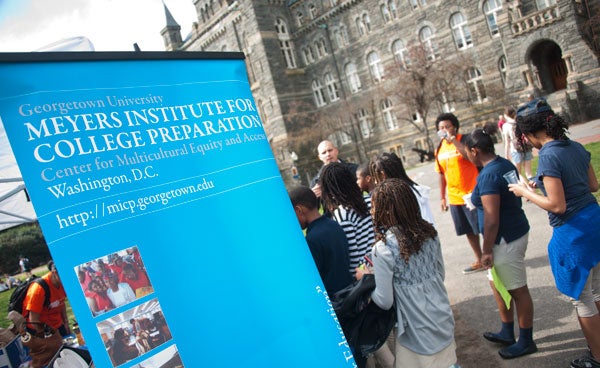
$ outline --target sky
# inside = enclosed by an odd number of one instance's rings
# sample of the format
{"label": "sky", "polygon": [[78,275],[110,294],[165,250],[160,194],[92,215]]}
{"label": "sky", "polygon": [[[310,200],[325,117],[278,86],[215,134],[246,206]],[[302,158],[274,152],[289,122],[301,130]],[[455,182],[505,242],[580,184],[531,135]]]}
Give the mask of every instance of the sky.
{"label": "sky", "polygon": [[142,51],[164,51],[164,45],[160,32],[166,24],[163,2],[166,4],[174,18],[181,27],[182,38],[185,38],[192,28],[192,23],[197,20],[193,0],[0,0],[0,52],[24,52],[33,51],[63,39],[83,36],[90,40],[96,51],[133,51],[133,43],[137,43]]}

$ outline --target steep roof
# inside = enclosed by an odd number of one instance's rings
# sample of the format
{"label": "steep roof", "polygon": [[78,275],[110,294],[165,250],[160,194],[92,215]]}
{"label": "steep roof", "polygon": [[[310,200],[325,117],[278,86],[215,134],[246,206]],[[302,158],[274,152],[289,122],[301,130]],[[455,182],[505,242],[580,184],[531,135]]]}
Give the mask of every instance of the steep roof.
{"label": "steep roof", "polygon": [[179,27],[179,25],[174,18],[168,8],[164,2],[163,3],[165,13],[166,21],[166,27]]}

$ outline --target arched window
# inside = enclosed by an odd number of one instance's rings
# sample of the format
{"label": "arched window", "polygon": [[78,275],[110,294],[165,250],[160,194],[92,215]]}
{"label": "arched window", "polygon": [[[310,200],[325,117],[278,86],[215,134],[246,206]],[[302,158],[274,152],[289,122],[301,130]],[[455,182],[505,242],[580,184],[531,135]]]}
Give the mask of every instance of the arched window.
{"label": "arched window", "polygon": [[371,31],[371,28],[370,19],[367,13],[365,13],[361,16],[360,16],[355,20],[359,35],[363,36],[367,34]]}
{"label": "arched window", "polygon": [[390,22],[392,18],[390,10],[388,7],[388,4],[382,4],[381,3],[380,8],[381,15],[385,23]]}
{"label": "arched window", "polygon": [[369,15],[366,12],[362,17],[363,24],[365,25],[368,34],[371,30],[371,27]]}
{"label": "arched window", "polygon": [[345,72],[346,76],[349,86],[351,92],[353,93],[357,93],[361,88],[361,84],[359,76],[356,65],[353,63],[348,63],[345,67]]}
{"label": "arched window", "polygon": [[336,101],[340,99],[338,85],[336,80],[331,73],[326,73],[325,76],[325,82],[330,102],[332,102]]}
{"label": "arched window", "polygon": [[367,55],[367,61],[371,75],[374,81],[380,81],[382,80],[384,76],[384,72],[380,57],[378,55],[376,52],[372,52]]}
{"label": "arched window", "polygon": [[323,87],[321,83],[318,79],[316,79],[312,81],[312,87],[313,95],[315,102],[315,103],[318,107],[323,106],[326,104],[325,96]]}
{"label": "arched window", "polygon": [[346,25],[342,23],[340,23],[333,31],[333,39],[338,48],[342,48],[350,43],[348,39],[348,30],[346,29]]}
{"label": "arched window", "polygon": [[361,133],[364,138],[368,138],[372,133],[371,125],[368,113],[365,109],[359,109],[357,114],[357,118],[358,120]]}
{"label": "arched window", "polygon": [[276,30],[280,48],[286,64],[287,69],[292,69],[297,67],[294,55],[293,44],[287,30],[287,24],[281,19],[276,19],[275,26]]}
{"label": "arched window", "polygon": [[472,47],[472,38],[466,19],[462,13],[458,12],[451,15],[450,23],[455,42],[457,49],[462,50],[467,48]]}
{"label": "arched window", "polygon": [[422,44],[425,48],[427,52],[427,58],[430,60],[435,60],[436,56],[436,47],[433,40],[434,36],[433,30],[428,26],[424,26],[419,32],[419,39]]}
{"label": "arched window", "polygon": [[487,22],[488,27],[491,35],[494,36],[499,35],[499,31],[497,23],[498,14],[502,11],[502,6],[500,0],[486,0],[483,5],[483,9]]}
{"label": "arched window", "polygon": [[302,55],[306,66],[314,62],[315,61],[312,48],[309,46],[307,46],[302,49]]}
{"label": "arched window", "polygon": [[396,0],[388,0],[387,5],[387,6],[390,11],[392,18],[396,19],[397,17],[397,11]]}
{"label": "arched window", "polygon": [[342,36],[341,38],[341,33],[339,29],[338,27],[338,29],[334,29],[332,32],[333,34],[333,38],[334,42],[337,47],[337,48],[341,48],[344,46],[344,42]]}
{"label": "arched window", "polygon": [[297,12],[296,15],[297,26],[302,27],[303,25],[303,20],[304,16],[302,12]]}
{"label": "arched window", "polygon": [[325,41],[323,38],[319,38],[314,44],[316,52],[317,58],[321,58],[327,54],[327,50],[325,45]]}
{"label": "arched window", "polygon": [[334,138],[340,145],[344,145],[348,144],[352,142],[352,138],[351,137],[348,133],[341,131],[337,131],[334,136],[336,136]]}
{"label": "arched window", "polygon": [[394,55],[394,57],[396,61],[402,69],[406,69],[410,62],[408,55],[408,50],[405,46],[403,42],[400,40],[395,40],[392,45],[392,51]]}
{"label": "arched window", "polygon": [[398,128],[398,124],[395,117],[393,113],[393,106],[391,100],[387,98],[381,101],[381,107],[380,105],[382,115],[386,130],[393,130]]}
{"label": "arched window", "polygon": [[316,6],[314,4],[310,4],[309,7],[309,11],[311,19],[316,19],[318,15],[318,11]]}
{"label": "arched window", "polygon": [[413,10],[424,6],[428,3],[427,2],[426,0],[409,0],[409,3],[410,5]]}
{"label": "arched window", "polygon": [[471,98],[475,102],[480,103],[486,101],[487,97],[484,85],[483,84],[482,75],[478,68],[472,67],[467,72],[467,82]]}
{"label": "arched window", "polygon": [[361,17],[359,17],[355,19],[357,29],[360,36],[363,36],[367,34],[367,31],[366,26],[365,26]]}
{"label": "arched window", "polygon": [[502,82],[505,86],[506,82],[507,64],[506,58],[503,54],[503,56],[501,56],[498,62],[498,67],[500,74]]}

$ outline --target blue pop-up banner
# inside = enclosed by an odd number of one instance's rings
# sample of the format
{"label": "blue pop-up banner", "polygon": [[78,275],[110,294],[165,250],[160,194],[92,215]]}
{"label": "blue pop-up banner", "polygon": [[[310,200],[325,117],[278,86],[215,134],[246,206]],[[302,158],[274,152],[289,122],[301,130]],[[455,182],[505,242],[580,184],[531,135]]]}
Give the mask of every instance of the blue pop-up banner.
{"label": "blue pop-up banner", "polygon": [[308,367],[353,367],[354,363],[292,209],[248,84],[242,53],[189,53],[64,53],[10,54],[0,55],[0,119],[5,128],[46,239],[93,359],[97,367]]}

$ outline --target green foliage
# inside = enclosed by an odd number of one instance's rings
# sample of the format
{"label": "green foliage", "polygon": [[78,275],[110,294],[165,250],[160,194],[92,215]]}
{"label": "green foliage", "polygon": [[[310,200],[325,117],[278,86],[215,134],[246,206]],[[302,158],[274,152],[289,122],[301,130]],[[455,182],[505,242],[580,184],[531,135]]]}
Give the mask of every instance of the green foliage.
{"label": "green foliage", "polygon": [[8,290],[1,292],[0,293],[0,327],[7,328],[10,323],[10,319],[9,321],[6,317],[9,299],[11,294],[14,289],[10,289],[12,290]]}
{"label": "green foliage", "polygon": [[[596,143],[592,143],[585,145],[586,149],[591,153],[591,163],[597,178],[600,180],[600,142],[594,142]],[[594,193],[595,197],[600,201],[600,191],[598,191]]]}
{"label": "green foliage", "polygon": [[51,258],[48,248],[38,223],[37,222],[22,225],[12,228],[0,232],[0,254],[3,254],[0,258],[0,276],[6,273],[13,274],[20,271],[19,266],[19,256],[22,255],[26,257],[30,260],[32,267],[47,263]]}

